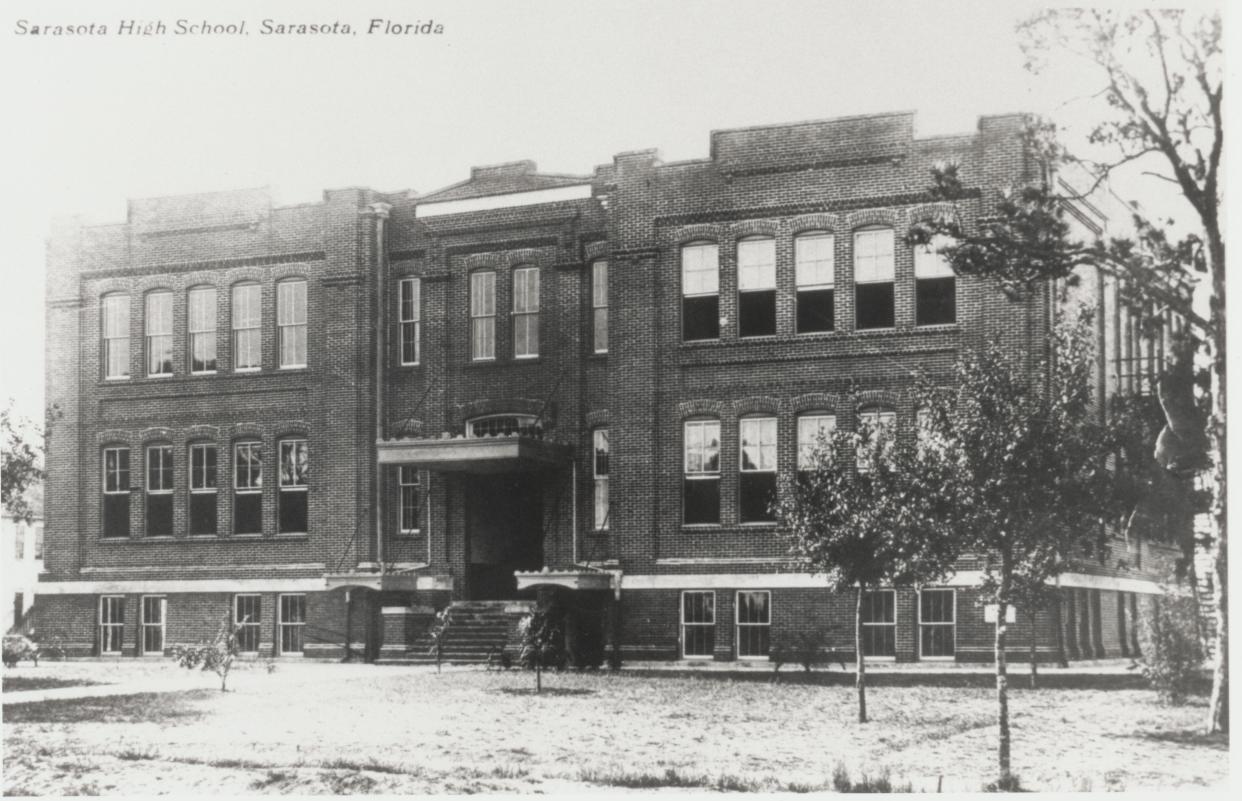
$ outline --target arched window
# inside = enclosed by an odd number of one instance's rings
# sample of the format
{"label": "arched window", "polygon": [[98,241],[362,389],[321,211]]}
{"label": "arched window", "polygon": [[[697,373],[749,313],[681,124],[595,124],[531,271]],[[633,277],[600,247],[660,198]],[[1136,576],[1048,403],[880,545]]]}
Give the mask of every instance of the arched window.
{"label": "arched window", "polygon": [[234,285],[232,292],[233,367],[235,371],[252,371],[260,369],[262,336],[261,317],[261,286],[257,283],[250,282]]}
{"label": "arched window", "polygon": [[740,240],[737,244],[738,294],[738,329],[740,337],[768,336],[776,334],[776,265],[775,240],[771,237],[751,237]]}
{"label": "arched window", "polygon": [[895,274],[893,229],[885,227],[874,227],[857,230],[854,235],[855,327],[860,330],[893,327],[895,318],[894,281]]}
{"label": "arched window", "polygon": [[102,483],[103,507],[102,511],[103,523],[102,536],[108,538],[121,538],[130,536],[130,448],[118,445],[105,447],[102,452]]}
{"label": "arched window", "polygon": [[192,287],[188,293],[188,348],[191,373],[214,373],[217,367],[216,327],[217,323],[216,314],[217,297],[216,288],[209,286]]}
{"label": "arched window", "polygon": [[129,296],[124,293],[112,293],[103,296],[101,300],[102,318],[102,361],[105,379],[129,378],[130,341]]}
{"label": "arched window", "polygon": [[797,425],[797,469],[801,471],[813,469],[815,456],[819,447],[831,448],[836,428],[836,416],[826,412],[809,412],[799,415]]}
{"label": "arched window", "polygon": [[609,263],[605,260],[599,260],[592,263],[591,283],[592,297],[592,329],[593,353],[606,353],[609,348],[609,308],[608,281]]}
{"label": "arched window", "polygon": [[217,534],[218,452],[215,443],[200,442],[191,444],[189,448],[190,468],[189,497],[189,532],[191,536],[205,536]]}
{"label": "arched window", "polygon": [[277,286],[277,308],[278,342],[281,368],[303,368],[307,366],[307,283],[304,279],[282,280]]}
{"label": "arched window", "polygon": [[955,274],[947,258],[939,253],[939,249],[954,242],[949,236],[937,235],[926,245],[917,246],[914,255],[916,298],[916,324],[922,326],[927,325],[950,324],[956,322],[956,285]]}
{"label": "arched window", "polygon": [[149,445],[146,449],[146,502],[145,507],[146,537],[169,537],[173,535],[173,472],[173,445],[162,443]]}
{"label": "arched window", "polygon": [[494,271],[479,271],[470,274],[471,351],[473,360],[495,360],[496,334],[495,330],[496,314],[496,294],[495,281],[496,275]]}
{"label": "arched window", "polygon": [[149,376],[170,376],[173,372],[173,292],[165,290],[158,290],[147,293],[145,300],[145,321],[147,372]]}
{"label": "arched window", "polygon": [[593,429],[592,436],[593,516],[594,529],[601,530],[609,528],[610,508],[609,480],[610,468],[610,444],[609,429],[605,427]]}
{"label": "arched window", "polygon": [[472,437],[484,437],[517,435],[538,437],[542,437],[542,426],[538,423],[538,419],[535,415],[525,414],[496,414],[478,417],[469,421],[467,425],[467,436]]}
{"label": "arched window", "polygon": [[512,274],[513,290],[513,312],[512,317],[514,357],[519,359],[539,357],[540,285],[540,268],[527,266],[514,269]]}
{"label": "arched window", "polygon": [[684,467],[683,492],[683,520],[686,525],[720,524],[720,421],[715,419],[696,419],[685,421],[683,433]]}
{"label": "arched window", "polygon": [[683,341],[689,341],[719,339],[719,276],[718,247],[715,243],[697,242],[684,246],[681,251],[682,289],[683,298],[682,307]]}
{"label": "arched window", "polygon": [[861,411],[858,416],[858,431],[861,437],[856,454],[858,472],[864,473],[873,469],[878,459],[886,459],[890,456],[895,445],[896,427],[896,411],[887,407],[871,407]]}
{"label": "arched window", "polygon": [[282,439],[279,444],[279,463],[278,534],[306,534],[308,530],[309,459],[307,439]]}
{"label": "arched window", "polygon": [[835,330],[834,257],[835,236],[826,232],[809,232],[798,235],[794,240],[795,252],[795,275],[797,298],[796,320],[798,333],[815,333]]}
{"label": "arched window", "polygon": [[234,444],[234,534],[242,535],[263,533],[262,517],[262,444],[257,441],[243,441]]}

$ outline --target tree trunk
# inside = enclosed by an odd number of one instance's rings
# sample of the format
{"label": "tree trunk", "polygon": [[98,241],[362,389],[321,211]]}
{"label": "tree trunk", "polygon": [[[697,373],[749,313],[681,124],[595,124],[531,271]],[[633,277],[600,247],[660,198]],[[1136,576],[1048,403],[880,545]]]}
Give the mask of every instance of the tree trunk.
{"label": "tree trunk", "polygon": [[1029,615],[1030,621],[1029,653],[1030,663],[1029,683],[1032,690],[1037,689],[1037,641],[1036,610],[1032,608]]}
{"label": "tree trunk", "polygon": [[1007,786],[1010,780],[1010,734],[1008,700],[1007,666],[1005,648],[1006,644],[1008,601],[1010,583],[1008,563],[1002,565],[1002,574],[1000,591],[998,595],[995,641],[996,692],[998,707],[998,784],[1002,787]]}
{"label": "tree trunk", "polygon": [[1054,617],[1056,657],[1058,668],[1068,668],[1068,663],[1065,644],[1065,637],[1063,615],[1063,596],[1060,585],[1060,574],[1056,578],[1056,589],[1055,598],[1052,608]]}
{"label": "tree trunk", "polygon": [[863,649],[861,621],[864,590],[861,584],[857,587],[856,595],[855,626],[856,672],[856,686],[858,701],[858,723],[867,723],[865,669],[865,659]]}
{"label": "tree trunk", "polygon": [[1214,538],[1211,553],[1216,611],[1215,660],[1212,691],[1208,709],[1207,732],[1229,732],[1228,663],[1228,636],[1227,499],[1226,380],[1225,256],[1224,242],[1215,216],[1206,224],[1212,280],[1212,293],[1210,299],[1210,318],[1213,325],[1211,385],[1212,415],[1209,430],[1212,459],[1212,517]]}
{"label": "tree trunk", "polygon": [[537,651],[535,664],[536,666],[536,693],[541,694],[541,681],[542,659],[542,653]]}

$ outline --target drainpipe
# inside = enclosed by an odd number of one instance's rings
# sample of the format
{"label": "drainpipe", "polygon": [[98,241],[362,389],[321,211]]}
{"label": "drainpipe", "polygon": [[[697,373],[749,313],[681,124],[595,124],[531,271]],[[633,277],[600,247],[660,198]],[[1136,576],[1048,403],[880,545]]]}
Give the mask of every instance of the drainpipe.
{"label": "drainpipe", "polygon": [[579,560],[578,555],[578,526],[577,522],[578,506],[578,482],[577,459],[575,454],[572,459],[571,464],[572,468],[571,477],[571,530],[572,552],[572,564],[577,565]]}
{"label": "drainpipe", "polygon": [[[375,303],[373,311],[374,321],[375,365],[374,382],[375,424],[375,439],[377,443],[384,438],[384,375],[386,347],[385,305],[385,284],[387,260],[385,237],[385,222],[389,216],[392,204],[379,202],[368,205],[375,218]],[[384,526],[383,495],[384,473],[376,452],[373,503],[373,513],[375,522],[376,558],[382,576],[386,571],[383,534]]]}

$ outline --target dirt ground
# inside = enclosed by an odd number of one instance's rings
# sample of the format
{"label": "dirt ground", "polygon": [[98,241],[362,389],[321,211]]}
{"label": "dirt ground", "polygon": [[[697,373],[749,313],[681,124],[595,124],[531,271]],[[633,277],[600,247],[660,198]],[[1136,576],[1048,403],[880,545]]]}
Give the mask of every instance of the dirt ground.
{"label": "dirt ground", "polygon": [[[271,673],[258,664],[232,673],[229,692],[220,694],[214,674],[184,672],[167,663],[55,663],[6,673],[115,684],[125,694],[18,704],[10,693],[4,707],[4,789],[5,795],[114,794],[590,792],[661,786],[767,790],[831,789],[833,769],[843,765],[856,777],[885,775],[916,790],[975,791],[994,776],[994,692],[985,688],[903,686],[872,688],[868,697],[871,722],[859,725],[852,688],[733,680],[724,675],[674,676],[587,674],[544,675],[544,694],[533,695],[534,674],[460,669],[281,663]],[[1228,771],[1228,743],[1198,735],[1204,699],[1182,707],[1161,707],[1149,690],[1056,689],[1033,691],[1013,689],[1013,768],[1027,790],[1116,790],[1223,785]]]}

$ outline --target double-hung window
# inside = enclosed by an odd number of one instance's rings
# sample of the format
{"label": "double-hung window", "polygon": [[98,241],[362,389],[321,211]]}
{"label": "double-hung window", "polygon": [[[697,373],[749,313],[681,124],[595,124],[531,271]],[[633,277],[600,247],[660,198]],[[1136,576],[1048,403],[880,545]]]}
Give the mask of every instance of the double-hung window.
{"label": "double-hung window", "polygon": [[261,365],[261,342],[262,338],[261,317],[261,286],[256,283],[244,283],[233,286],[232,294],[233,366],[235,371],[259,370]]}
{"label": "double-hung window", "polygon": [[951,589],[923,589],[919,594],[920,657],[925,658],[952,658],[955,654],[955,591]]}
{"label": "double-hung window", "polygon": [[173,374],[173,292],[160,290],[148,293],[146,297],[145,312],[147,370],[148,376],[168,376]]}
{"label": "double-hung window", "polygon": [[217,368],[216,341],[216,289],[212,287],[195,287],[188,292],[188,325],[190,369],[194,374],[214,373]]}
{"label": "double-hung window", "polygon": [[834,415],[819,413],[811,413],[798,416],[797,429],[797,442],[798,446],[797,467],[799,471],[813,470],[816,466],[816,455],[822,451],[825,457],[830,457],[836,426],[836,419]]}
{"label": "double-hung window", "polygon": [[714,655],[715,635],[715,592],[710,591],[683,591],[681,599],[681,626],[682,654],[683,658],[710,658]]}
{"label": "double-hung window", "polygon": [[821,232],[800,234],[794,239],[796,296],[796,333],[814,333],[834,330],[835,321],[834,276],[834,253],[835,239],[832,234]]}
{"label": "double-hung window", "polygon": [[739,337],[771,336],[776,334],[776,261],[775,240],[770,237],[755,237],[740,240],[737,245],[739,324]]}
{"label": "double-hung window", "polygon": [[895,276],[894,247],[894,237],[892,228],[873,228],[856,231],[854,238],[855,317],[857,330],[894,327],[895,313],[894,282]]}
{"label": "double-hung window", "polygon": [[140,625],[141,631],[141,650],[144,655],[163,655],[165,643],[166,598],[161,596],[142,596]]}
{"label": "double-hung window", "polygon": [[218,487],[217,464],[217,446],[209,443],[191,444],[190,453],[189,526],[191,535],[213,535],[217,533],[217,501]]}
{"label": "double-hung window", "polygon": [[416,467],[409,465],[400,465],[398,471],[398,480],[400,491],[400,532],[407,534],[418,533],[420,529],[422,488],[418,471]]}
{"label": "double-hung window", "polygon": [[772,507],[775,497],[777,478],[777,419],[773,417],[750,417],[741,419],[739,426],[741,449],[739,492],[739,518],[742,523],[775,521],[775,515]]}
{"label": "double-hung window", "polygon": [[400,356],[402,365],[419,365],[421,357],[421,278],[405,278],[400,281],[399,290]]}
{"label": "double-hung window", "polygon": [[128,378],[130,367],[130,332],[129,295],[122,293],[106,294],[102,299],[102,359],[104,367],[104,377],[108,379]]}
{"label": "double-hung window", "polygon": [[473,360],[491,360],[495,358],[496,339],[495,334],[496,312],[495,271],[479,271],[470,275],[471,352]]}
{"label": "double-hung window", "polygon": [[683,520],[685,524],[718,524],[720,520],[720,424],[718,420],[690,420],[684,426]]}
{"label": "double-hung window", "polygon": [[146,450],[147,470],[146,493],[146,536],[151,537],[171,536],[173,531],[173,449],[171,445],[150,445]]}
{"label": "double-hung window", "polygon": [[867,473],[875,467],[877,459],[888,460],[895,445],[896,423],[896,414],[892,409],[867,409],[858,414],[860,438],[856,454],[857,469],[861,473]]}
{"label": "double-hung window", "polygon": [[302,368],[307,366],[307,282],[303,280],[286,280],[277,284],[277,318],[279,337],[280,367],[285,368]]}
{"label": "double-hung window", "polygon": [[254,594],[240,594],[235,596],[234,607],[234,623],[239,627],[237,635],[238,650],[243,653],[255,653],[259,651],[262,620],[262,601],[261,596]]}
{"label": "double-hung window", "polygon": [[719,279],[718,246],[713,243],[695,243],[683,247],[681,253],[682,287],[683,298],[682,305],[683,340],[688,341],[719,339]]}
{"label": "double-hung window", "polygon": [[610,449],[609,428],[598,428],[593,430],[593,453],[592,458],[594,514],[593,512],[594,529],[601,530],[609,528],[609,513],[610,509],[609,490],[609,467]]}
{"label": "double-hung window", "polygon": [[939,249],[951,243],[951,238],[944,236],[935,236],[931,242],[915,249],[914,262],[916,293],[916,324],[922,326],[927,325],[950,324],[956,322],[956,299],[955,274],[947,258],[939,253]]}
{"label": "double-hung window", "polygon": [[258,442],[238,442],[234,447],[234,534],[262,534],[262,445]]}
{"label": "double-hung window", "polygon": [[768,659],[770,650],[771,604],[771,595],[769,591],[738,591],[736,597],[736,630],[737,658],[742,659]]}
{"label": "double-hung window", "polygon": [[128,537],[130,533],[130,450],[124,447],[110,447],[103,450],[103,537]]}
{"label": "double-hung window", "polygon": [[278,612],[279,654],[302,654],[304,645],[304,634],[306,622],[306,596],[302,594],[281,594],[279,598]]}
{"label": "double-hung window", "polygon": [[279,533],[306,533],[308,529],[308,489],[309,469],[307,441],[299,439],[280,441],[279,502]]}
{"label": "double-hung window", "polygon": [[896,629],[895,612],[895,590],[877,590],[863,593],[861,614],[863,654],[868,657],[895,657],[895,633]]}
{"label": "double-hung window", "polygon": [[591,285],[592,289],[592,330],[593,352],[599,354],[608,352],[609,346],[609,308],[608,281],[609,265],[607,261],[602,260],[592,263]]}
{"label": "double-hung window", "polygon": [[513,270],[513,342],[515,358],[533,358],[539,356],[540,284],[540,270],[536,267],[523,267]]}
{"label": "double-hung window", "polygon": [[99,650],[101,654],[118,654],[122,652],[124,636],[125,610],[125,596],[101,596],[99,607]]}

